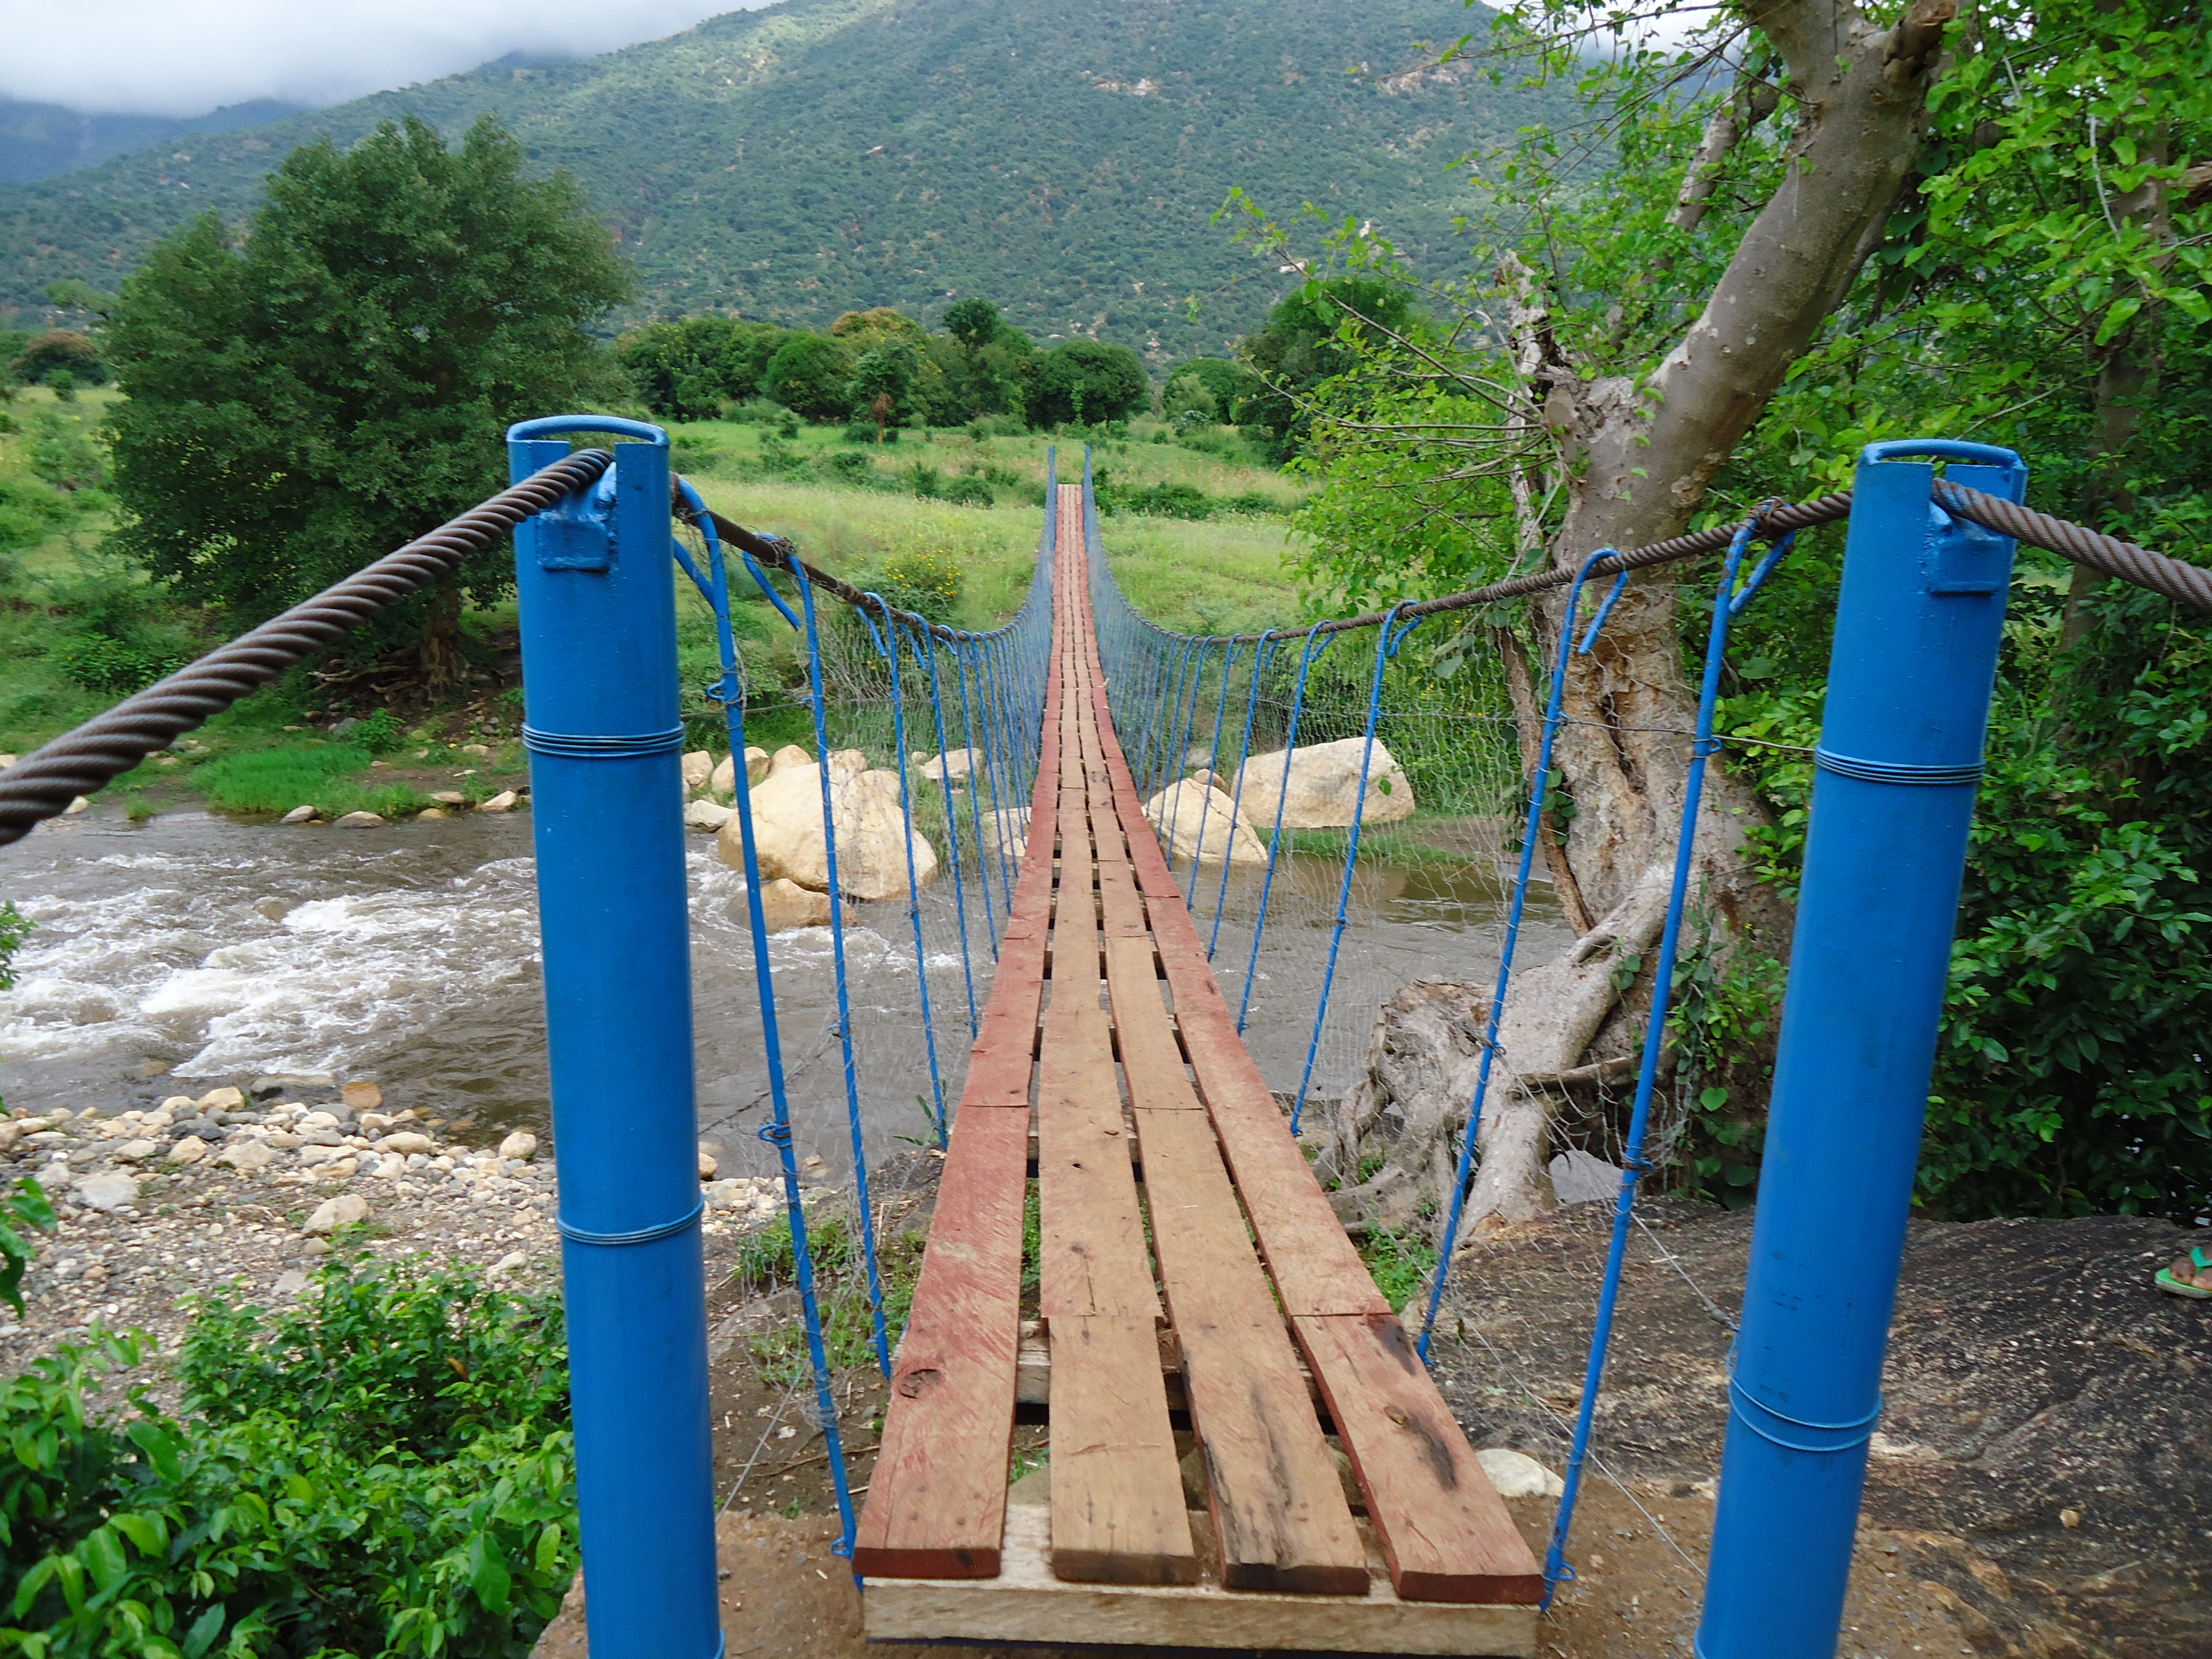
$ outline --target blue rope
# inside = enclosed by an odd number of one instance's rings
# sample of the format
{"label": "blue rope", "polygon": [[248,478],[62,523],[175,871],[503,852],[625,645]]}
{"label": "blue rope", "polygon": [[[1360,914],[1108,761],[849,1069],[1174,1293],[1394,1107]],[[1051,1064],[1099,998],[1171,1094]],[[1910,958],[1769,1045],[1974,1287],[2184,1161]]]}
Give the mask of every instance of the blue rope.
{"label": "blue rope", "polygon": [[[948,855],[951,866],[957,919],[971,1040],[980,1030],[963,880],[962,854],[956,805],[954,801],[942,695],[942,682],[934,652],[934,639],[927,629],[917,629],[928,665],[933,710],[947,828]],[[974,750],[969,744],[963,750],[969,757],[972,787]],[[988,901],[987,886],[985,903],[988,913]]]}
{"label": "blue rope", "polygon": [[[1231,639],[1223,665],[1220,691],[1216,702],[1216,715],[1206,769],[1217,780],[1221,737],[1239,643]],[[1197,842],[1199,851],[1203,852],[1213,787],[1210,787],[1202,799]],[[1231,860],[1237,823],[1232,803],[1232,812],[1220,861],[1225,876]],[[1190,890],[1186,897],[1186,908],[1194,913],[1200,860],[1193,857]]]}
{"label": "blue rope", "polygon": [[[1325,1022],[1342,936],[1347,923],[1349,902],[1364,814],[1365,794],[1370,768],[1386,665],[1420,617],[1396,629],[1395,619],[1405,601],[1393,605],[1380,625],[1364,736],[1358,786],[1355,796],[1354,823],[1350,828],[1328,956],[1307,1055],[1291,1115],[1291,1131],[1294,1138],[1300,1133],[1303,1113]],[[1287,796],[1289,757],[1286,754],[1284,796]]]}
{"label": "blue rope", "polygon": [[[1272,635],[1261,640],[1255,653],[1237,769],[1232,793],[1232,825],[1242,823],[1242,793],[1244,780],[1244,769],[1250,757],[1251,740],[1261,682],[1279,641]],[[1214,958],[1225,905],[1231,865],[1224,857],[1216,900],[1216,908],[1207,947],[1207,958],[1210,963]],[[1218,764],[1213,768],[1218,777],[1219,771]]]}
{"label": "blue rope", "polygon": [[[749,775],[738,768],[733,793],[741,834],[743,871],[772,1113],[772,1122],[757,1133],[777,1151],[783,1180],[788,1224],[816,1395],[841,1522],[841,1534],[832,1553],[849,1559],[857,1526],[833,1394],[791,1124],[789,1103],[751,811]],[[742,757],[746,747],[738,657],[730,618],[726,573],[720,544],[702,509],[713,581],[701,584],[715,605],[723,672],[720,686],[732,755]],[[748,558],[748,569],[764,592],[769,591],[764,574]],[[695,507],[701,505],[687,484],[681,486]],[[683,562],[696,582],[700,575],[688,558]]]}
{"label": "blue rope", "polygon": [[843,934],[843,898],[838,862],[818,624],[811,582],[801,565],[795,570],[800,592],[808,649],[810,695],[816,738],[823,826],[837,1006],[837,1029],[842,1052],[842,1067],[861,1216],[861,1231],[878,1364],[886,1378],[890,1375],[890,1352],[871,1209],[870,1185],[860,1115],[855,1055],[852,1035],[848,966]]}
{"label": "blue rope", "polygon": [[[977,719],[971,705],[968,665],[969,642],[964,640],[955,643],[954,654],[960,683],[963,714],[963,742],[971,758],[969,791],[972,823],[975,830],[979,878],[982,884],[986,930],[994,965],[998,958],[1000,920],[993,904],[989,869],[992,854],[986,851],[981,825],[981,799],[986,785],[989,783],[993,757],[988,741],[979,738]],[[983,758],[980,769],[973,762],[979,751]]]}
{"label": "blue rope", "polygon": [[[1534,856],[1540,837],[1556,737],[1563,720],[1563,701],[1570,657],[1573,653],[1576,615],[1583,587],[1595,562],[1615,551],[1604,547],[1586,558],[1567,591],[1546,717],[1499,968],[1483,1042],[1476,1085],[1463,1138],[1442,1247],[1416,1346],[1425,1364],[1428,1358],[1432,1330],[1455,1248],[1465,1200],[1469,1187],[1479,1133]],[[1579,648],[1587,653],[1596,636],[1595,627]]]}
{"label": "blue rope", "polygon": [[1574,1577],[1565,1555],[1607,1353],[1638,1180],[1648,1167],[1643,1155],[1652,1101],[1655,1097],[1707,761],[1720,746],[1712,731],[1730,620],[1790,549],[1795,537],[1786,535],[1773,548],[1741,595],[1735,591],[1741,562],[1760,520],[1756,514],[1740,528],[1729,550],[1716,599],[1667,915],[1662,933],[1633,1109],[1626,1144],[1613,1232],[1561,1501],[1555,1520],[1546,1565],[1546,1607],[1559,1583]]}
{"label": "blue rope", "polygon": [[884,631],[879,634],[864,609],[854,612],[866,626],[890,668],[890,698],[894,725],[893,744],[900,782],[904,859],[908,877],[908,908],[915,948],[918,991],[933,1102],[933,1124],[940,1149],[947,1144],[945,1102],[936,1047],[927,963],[921,916],[919,875],[914,849],[915,836],[910,787],[910,769],[905,744],[901,667],[901,629],[891,606],[878,594],[868,591],[863,597],[874,601],[884,612]]}
{"label": "blue rope", "polygon": [[1269,856],[1255,923],[1248,967],[1238,1016],[1237,1029],[1240,1036],[1245,1029],[1260,949],[1274,878],[1283,845],[1282,824],[1288,793],[1288,769],[1295,748],[1310,666],[1335,635],[1321,635],[1319,623],[1307,632],[1294,692],[1291,712],[1285,742],[1285,769],[1280,782],[1269,847]]}

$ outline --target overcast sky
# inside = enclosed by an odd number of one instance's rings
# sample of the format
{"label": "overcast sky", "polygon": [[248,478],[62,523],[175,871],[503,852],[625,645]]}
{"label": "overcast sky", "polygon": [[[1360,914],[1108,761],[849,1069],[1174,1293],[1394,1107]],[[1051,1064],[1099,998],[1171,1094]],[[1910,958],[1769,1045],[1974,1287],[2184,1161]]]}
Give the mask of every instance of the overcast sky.
{"label": "overcast sky", "polygon": [[711,16],[765,0],[7,0],[0,15],[0,94],[91,112],[197,115],[220,106],[268,97],[319,106],[457,72],[515,51],[580,57],[673,33]]}

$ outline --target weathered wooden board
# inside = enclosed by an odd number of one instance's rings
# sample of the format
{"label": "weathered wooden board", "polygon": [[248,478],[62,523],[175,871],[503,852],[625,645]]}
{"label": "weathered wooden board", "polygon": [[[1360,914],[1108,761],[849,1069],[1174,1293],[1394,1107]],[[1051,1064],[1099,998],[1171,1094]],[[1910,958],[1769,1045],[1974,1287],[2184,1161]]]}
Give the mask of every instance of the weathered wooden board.
{"label": "weathered wooden board", "polygon": [[890,1389],[881,1446],[855,1541],[854,1571],[864,1573],[940,1577],[990,1577],[998,1572],[1014,1407],[1018,1335],[1028,1113],[1000,1108],[965,1107],[955,1123],[940,1182],[937,1214]]}
{"label": "weathered wooden board", "polygon": [[1526,1656],[1537,1652],[1534,1608],[1410,1603],[1397,1597],[1379,1570],[1363,1595],[1338,1598],[1231,1591],[1210,1579],[1183,1589],[1069,1583],[1054,1577],[1049,1564],[1048,1510],[1041,1506],[1017,1505],[1008,1511],[1002,1571],[996,1579],[924,1581],[870,1578],[862,1595],[865,1635],[870,1641],[962,1641],[1063,1645],[1073,1640],[1104,1644],[1275,1651],[1443,1656]]}
{"label": "weathered wooden board", "polygon": [[1202,1103],[1192,1084],[1167,1011],[1161,1000],[1154,957],[1149,939],[1109,938],[1106,944],[1109,990],[1132,1105],[1141,1109],[1203,1110]]}
{"label": "weathered wooden board", "polygon": [[1048,1326],[1062,1316],[1117,1315],[1157,1320],[1161,1310],[1147,1252],[1112,1056],[1107,1016],[1102,1009],[1054,1006],[1043,1017],[1037,1112],[1037,1159],[1040,1209],[1040,1313]]}
{"label": "weathered wooden board", "polygon": [[1405,1600],[1482,1604],[1540,1602],[1545,1589],[1540,1570],[1396,1318],[1388,1315],[1293,1318],[1291,1324],[1347,1449],[1397,1593]]}
{"label": "weathered wooden board", "polygon": [[1133,1114],[1146,1161],[1146,1196],[1164,1292],[1181,1347],[1194,1429],[1206,1456],[1224,1583],[1231,1588],[1362,1594],[1367,1569],[1349,1510],[1288,1337],[1253,1249],[1206,1116],[1197,1112],[1138,1110]]}
{"label": "weathered wooden board", "polygon": [[1051,1406],[1052,1567],[1064,1579],[1136,1584],[1187,1584],[1197,1581],[1200,1567],[1184,1504],[1182,1481],[1152,1318],[1112,1316],[1053,1317],[1048,1337],[1059,1363],[1054,1367]]}

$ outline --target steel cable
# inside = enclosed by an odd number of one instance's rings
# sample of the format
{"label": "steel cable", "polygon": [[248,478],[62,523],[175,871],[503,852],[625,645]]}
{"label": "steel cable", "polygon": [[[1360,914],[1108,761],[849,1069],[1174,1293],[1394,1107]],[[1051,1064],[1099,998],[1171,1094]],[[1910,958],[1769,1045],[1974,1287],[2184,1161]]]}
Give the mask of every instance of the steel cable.
{"label": "steel cable", "polygon": [[522,521],[596,480],[613,461],[610,451],[583,450],[495,496],[50,742],[0,775],[0,846],[18,842],[40,822],[60,815],[77,796],[90,794],[171,742],[337,640],[408,593],[450,576],[467,555],[489,546]]}

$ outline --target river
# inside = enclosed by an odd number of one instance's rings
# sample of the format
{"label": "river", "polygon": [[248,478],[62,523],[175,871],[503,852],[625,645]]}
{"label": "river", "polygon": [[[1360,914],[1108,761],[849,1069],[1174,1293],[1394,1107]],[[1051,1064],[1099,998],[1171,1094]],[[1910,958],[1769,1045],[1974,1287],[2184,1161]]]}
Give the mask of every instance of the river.
{"label": "river", "polygon": [[[11,1107],[121,1109],[266,1073],[324,1073],[379,1082],[389,1104],[463,1127],[549,1127],[530,819],[526,812],[346,830],[237,822],[206,811],[172,811],[137,826],[97,805],[0,852],[0,892],[38,925],[16,958],[17,986],[0,997],[0,1090]],[[920,1018],[911,925],[903,909],[862,906],[846,931],[857,1079],[869,1156],[929,1136],[928,1103],[957,1091],[971,977],[979,1006],[989,988],[988,940],[971,924],[964,965],[951,884],[939,880],[924,896],[924,951],[936,1034],[937,1085]],[[1397,985],[1423,975],[1488,983],[1502,934],[1498,885],[1486,863],[1360,867],[1311,1092],[1333,1097],[1356,1079],[1376,1000]],[[751,1132],[767,1117],[766,1079],[741,878],[716,859],[711,836],[689,840],[700,1122],[729,1173],[766,1172],[769,1157]],[[1304,1069],[1340,866],[1300,857],[1279,872],[1256,970],[1248,1039],[1274,1088],[1294,1091]],[[852,1164],[829,931],[818,928],[777,937],[770,945],[799,1146],[832,1176]],[[1237,872],[1216,966],[1232,1006],[1239,1000],[1258,884]],[[1540,961],[1565,937],[1540,889],[1522,948]]]}

